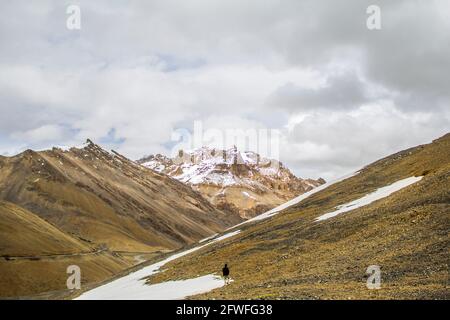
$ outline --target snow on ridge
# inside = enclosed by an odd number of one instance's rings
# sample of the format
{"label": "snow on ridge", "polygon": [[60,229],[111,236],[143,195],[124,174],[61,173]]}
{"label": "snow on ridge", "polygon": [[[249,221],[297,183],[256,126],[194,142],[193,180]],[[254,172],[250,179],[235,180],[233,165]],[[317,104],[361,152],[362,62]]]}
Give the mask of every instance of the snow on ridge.
{"label": "snow on ridge", "polygon": [[59,145],[61,146],[55,146],[54,148],[58,149],[64,152],[66,152],[70,151],[70,149],[74,148],[69,146]]}
{"label": "snow on ridge", "polygon": [[141,165],[158,172],[162,172],[165,168],[165,165],[160,163],[160,162],[154,160],[150,160],[150,161],[145,162],[141,164]]}
{"label": "snow on ridge", "polygon": [[247,192],[246,191],[242,191],[242,193],[245,197],[256,200],[256,198],[251,195]]}
{"label": "snow on ridge", "polygon": [[227,233],[219,237],[213,239],[211,243],[212,243],[224,240],[231,237],[236,235],[242,232],[240,231],[242,230],[238,230],[233,232]]}
{"label": "snow on ridge", "polygon": [[278,168],[272,166],[268,166],[270,167],[264,168],[265,167],[259,168],[259,172],[263,175],[270,176],[274,176],[278,175],[280,171],[279,170]]}
{"label": "snow on ridge", "polygon": [[245,163],[254,164],[256,164],[257,163],[257,159],[254,159],[257,157],[255,153],[253,152],[242,152],[241,154],[242,158]]}
{"label": "snow on ridge", "polygon": [[324,214],[316,218],[316,221],[323,221],[349,211],[368,205],[377,200],[387,197],[393,193],[421,180],[423,176],[417,177],[411,177],[397,181],[391,184],[384,187],[379,188],[373,192],[366,195],[360,198],[342,205],[336,207],[337,210]]}
{"label": "snow on ridge", "polygon": [[[159,154],[146,157],[141,164],[146,167],[159,172],[163,172],[184,183],[188,183],[192,185],[209,184],[224,186],[229,186],[245,184],[252,184],[254,174],[259,174],[268,178],[286,182],[291,178],[289,169],[284,170],[279,161],[259,156],[256,152],[250,151],[241,151],[234,147],[226,150],[207,147],[202,147],[191,151],[184,150],[179,152],[177,156],[173,158],[168,158]],[[247,171],[249,177],[241,177],[231,171],[231,167],[234,163],[243,164],[249,167]]]}
{"label": "snow on ridge", "polygon": [[40,149],[36,149],[37,152],[42,152],[49,151],[53,149],[57,149],[62,151],[64,152],[68,152],[73,149],[83,149],[88,146],[89,146],[89,143],[86,142],[80,145],[71,146],[63,145],[57,145]]}
{"label": "snow on ridge", "polygon": [[241,231],[242,230],[238,230],[236,231],[227,233],[219,237],[217,237],[218,235],[218,233],[215,234],[209,237],[203,239],[198,242],[198,243],[202,243],[207,241],[212,240],[209,244],[220,241],[224,240],[240,233]]}

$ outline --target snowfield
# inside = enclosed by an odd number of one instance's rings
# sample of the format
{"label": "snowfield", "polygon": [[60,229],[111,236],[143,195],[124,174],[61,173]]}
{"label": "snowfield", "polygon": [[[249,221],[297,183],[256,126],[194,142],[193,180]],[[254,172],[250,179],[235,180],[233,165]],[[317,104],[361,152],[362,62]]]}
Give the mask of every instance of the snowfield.
{"label": "snowfield", "polygon": [[224,281],[219,277],[212,274],[191,279],[179,281],[171,281],[150,285],[145,285],[145,278],[161,271],[161,267],[174,260],[201,249],[211,244],[231,237],[241,232],[241,230],[237,230],[223,235],[210,241],[205,244],[173,255],[161,261],[141,269],[128,275],[115,280],[86,292],[77,297],[75,300],[172,300],[183,299],[189,296],[206,292],[224,286]]}
{"label": "snowfield", "polygon": [[358,199],[336,207],[337,210],[322,215],[316,218],[316,221],[322,221],[334,217],[338,215],[361,207],[370,204],[375,201],[389,196],[389,195],[410,185],[421,180],[423,176],[417,177],[410,177],[396,182],[390,185],[380,188],[373,192],[365,196]]}
{"label": "snowfield", "polygon": [[236,230],[238,231],[231,232],[223,235],[217,238],[213,239],[212,243],[216,242],[221,241],[228,238],[238,234],[242,231],[240,230]]}
{"label": "snowfield", "polygon": [[176,281],[171,281],[150,285],[145,285],[143,280],[141,285],[134,279],[130,279],[130,281],[121,283],[120,288],[117,283],[114,287],[109,287],[103,290],[97,290],[95,289],[84,294],[75,299],[78,300],[161,300],[177,300],[185,298],[192,295],[204,293],[223,286],[224,284],[224,280],[217,276],[212,274],[192,279]]}

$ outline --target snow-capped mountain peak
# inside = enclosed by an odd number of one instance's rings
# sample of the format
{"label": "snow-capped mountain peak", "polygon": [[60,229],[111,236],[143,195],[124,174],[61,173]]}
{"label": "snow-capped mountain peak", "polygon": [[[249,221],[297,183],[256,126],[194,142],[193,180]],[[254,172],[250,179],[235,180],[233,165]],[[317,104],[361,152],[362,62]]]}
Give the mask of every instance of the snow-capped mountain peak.
{"label": "snow-capped mountain peak", "polygon": [[175,158],[170,158],[160,154],[148,156],[137,161],[142,165],[155,171],[166,174],[178,180],[191,186],[205,196],[215,205],[225,210],[236,212],[243,217],[248,218],[266,210],[324,183],[323,179],[317,180],[296,178],[280,161],[263,157],[253,151],[240,151],[235,147],[225,150],[203,147],[198,149],[187,151],[180,150]]}

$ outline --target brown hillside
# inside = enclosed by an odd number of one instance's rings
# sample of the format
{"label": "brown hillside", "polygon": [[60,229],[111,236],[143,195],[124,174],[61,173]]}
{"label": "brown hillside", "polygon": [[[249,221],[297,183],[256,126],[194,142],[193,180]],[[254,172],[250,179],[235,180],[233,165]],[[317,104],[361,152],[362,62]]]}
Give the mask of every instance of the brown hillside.
{"label": "brown hillside", "polygon": [[80,252],[88,252],[93,250],[90,246],[86,245],[62,232],[58,229],[32,213],[11,203],[0,201],[0,257],[15,256],[38,256],[56,254],[68,254]]}
{"label": "brown hillside", "polygon": [[110,249],[124,251],[145,251],[157,247],[173,249],[215,233],[236,222],[215,209],[204,199],[190,188],[175,180],[142,167],[117,154],[107,152],[91,142],[83,148],[66,151],[56,148],[50,151],[36,152],[29,150],[17,156],[2,161],[3,165],[0,171],[0,198],[25,208],[57,226],[62,230],[96,244],[106,244]]}
{"label": "brown hillside", "polygon": [[99,281],[111,276],[132,264],[118,256],[113,257],[110,253],[101,251],[89,245],[71,237],[32,213],[11,203],[0,201],[0,297],[7,297],[32,294],[65,288],[65,284],[68,276],[66,272],[68,266],[74,264],[80,266],[82,273],[82,283],[87,283]]}
{"label": "brown hillside", "polygon": [[[315,194],[271,219],[243,226],[240,234],[221,243],[217,243],[165,266],[167,270],[151,278],[151,283],[171,279],[190,278],[219,271],[225,261],[230,265],[234,283],[196,298],[239,299],[275,298],[290,299],[450,299],[448,268],[450,213],[450,133],[432,143],[405,150],[380,160],[362,169],[359,174],[329,187]],[[318,216],[331,211],[337,206],[359,198],[379,188],[408,177],[424,175],[422,180],[371,204],[320,222],[315,220]],[[366,268],[371,265],[380,265],[382,273],[382,287],[378,290],[369,290],[366,286]]]}
{"label": "brown hillside", "polygon": [[[15,157],[0,157],[0,197],[2,212],[0,255],[23,255],[38,256],[55,253],[59,257],[40,257],[39,262],[28,260],[0,259],[1,266],[0,274],[3,281],[18,270],[22,270],[23,276],[9,282],[4,286],[0,295],[17,295],[38,293],[48,290],[65,289],[65,267],[69,261],[86,264],[84,281],[90,282],[103,280],[136,263],[133,259],[137,254],[153,254],[179,248],[221,231],[241,220],[235,217],[229,217],[216,209],[199,194],[187,186],[171,178],[138,165],[117,153],[105,151],[89,140],[83,147],[64,150],[58,148],[37,152],[28,150]],[[42,278],[30,287],[28,281],[44,270],[48,271]],[[99,249],[104,250],[98,254],[84,255],[79,254]],[[72,257],[60,256],[68,253],[80,253]]]}

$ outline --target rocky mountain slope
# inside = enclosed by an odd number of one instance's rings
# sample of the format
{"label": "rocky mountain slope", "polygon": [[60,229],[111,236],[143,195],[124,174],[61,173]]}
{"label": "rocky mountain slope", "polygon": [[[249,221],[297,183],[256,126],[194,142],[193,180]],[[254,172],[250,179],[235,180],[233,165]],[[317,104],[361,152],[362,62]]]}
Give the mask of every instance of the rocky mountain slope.
{"label": "rocky mountain slope", "polygon": [[[228,263],[234,283],[194,298],[235,299],[450,299],[448,254],[450,245],[450,133],[430,143],[399,152],[371,164],[345,179],[310,194],[297,203],[264,220],[250,221],[226,232],[240,231],[223,241],[217,242],[165,265],[165,271],[150,277],[148,281],[153,284],[168,280],[189,279],[220,272],[222,265]],[[379,266],[381,271],[381,288],[369,290],[366,285],[368,277],[367,268],[373,265]]]}
{"label": "rocky mountain slope", "polygon": [[[78,148],[58,148],[37,152],[28,150],[14,157],[0,157],[0,296],[31,294],[44,291],[65,288],[65,266],[70,262],[84,266],[83,281],[88,282],[102,280],[136,263],[132,258],[135,253],[155,253],[176,249],[221,231],[242,220],[237,217],[230,216],[216,209],[198,193],[179,181],[145,168],[113,151],[109,152],[88,140],[85,145]],[[49,276],[39,276],[45,269]]]}
{"label": "rocky mountain slope", "polygon": [[245,219],[251,218],[311,189],[325,183],[323,179],[318,180],[297,178],[291,171],[278,161],[265,158],[254,152],[242,152],[234,148],[227,150],[221,150],[204,147],[190,152],[180,151],[177,157],[172,159],[159,154],[146,157],[136,161],[144,166],[158,172],[163,173],[191,186],[203,195],[216,207],[222,210],[236,214]]}

